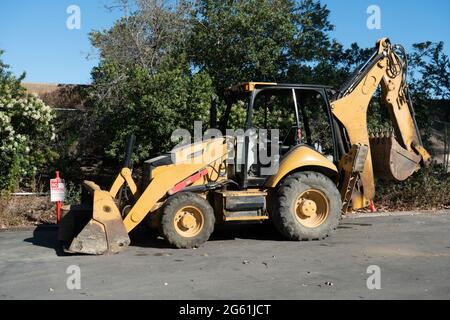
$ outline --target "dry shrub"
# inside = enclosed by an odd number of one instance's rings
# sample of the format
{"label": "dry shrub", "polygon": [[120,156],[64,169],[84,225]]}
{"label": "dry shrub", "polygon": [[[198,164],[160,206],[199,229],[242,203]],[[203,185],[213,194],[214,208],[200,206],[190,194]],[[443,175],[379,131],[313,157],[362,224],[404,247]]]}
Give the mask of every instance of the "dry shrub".
{"label": "dry shrub", "polygon": [[377,194],[375,200],[379,209],[386,211],[401,210],[399,211],[410,210],[427,210],[450,209],[450,174],[443,171],[443,166],[434,164],[421,170],[404,182],[398,183],[385,183],[379,182],[377,186]]}
{"label": "dry shrub", "polygon": [[50,202],[48,197],[40,197],[30,196],[24,197],[2,196],[0,199],[0,229],[22,226],[28,226],[42,224],[52,224],[56,222],[55,206]]}

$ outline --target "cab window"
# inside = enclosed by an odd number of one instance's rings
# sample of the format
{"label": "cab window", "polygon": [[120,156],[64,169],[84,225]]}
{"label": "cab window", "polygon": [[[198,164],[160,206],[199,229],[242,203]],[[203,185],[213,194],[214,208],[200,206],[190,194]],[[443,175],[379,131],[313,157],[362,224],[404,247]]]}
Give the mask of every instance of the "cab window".
{"label": "cab window", "polygon": [[[253,127],[257,129],[267,129],[269,137],[271,133],[270,129],[279,129],[279,141],[281,142],[286,141],[287,136],[292,132],[291,128],[297,128],[297,123],[293,93],[291,89],[276,89],[272,90],[269,89],[259,92],[254,101],[252,123],[253,121]],[[295,144],[295,141],[288,141],[291,146]]]}
{"label": "cab window", "polygon": [[328,108],[325,100],[321,93],[314,90],[296,89],[296,94],[302,131],[302,142],[307,144],[312,147],[317,151],[333,160],[334,148],[333,138],[331,124],[329,119]]}

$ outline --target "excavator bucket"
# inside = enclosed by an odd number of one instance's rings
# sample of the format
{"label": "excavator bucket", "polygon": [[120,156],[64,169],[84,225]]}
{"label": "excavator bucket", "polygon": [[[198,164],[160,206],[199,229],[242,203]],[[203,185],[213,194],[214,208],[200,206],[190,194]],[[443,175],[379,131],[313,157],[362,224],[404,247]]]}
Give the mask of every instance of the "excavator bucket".
{"label": "excavator bucket", "polygon": [[370,142],[373,166],[375,175],[384,180],[391,181],[404,181],[420,168],[421,156],[415,154],[405,149],[400,145],[392,134],[393,133],[377,133],[370,137]]}
{"label": "excavator bucket", "polygon": [[61,220],[61,224],[59,230],[59,240],[67,244],[65,252],[97,255],[104,254],[114,254],[119,252],[126,248],[130,243],[130,239],[126,230],[121,216],[119,210],[109,192],[101,190],[98,186],[91,184],[91,192],[93,196],[92,206],[87,205],[69,206],[63,207]]}

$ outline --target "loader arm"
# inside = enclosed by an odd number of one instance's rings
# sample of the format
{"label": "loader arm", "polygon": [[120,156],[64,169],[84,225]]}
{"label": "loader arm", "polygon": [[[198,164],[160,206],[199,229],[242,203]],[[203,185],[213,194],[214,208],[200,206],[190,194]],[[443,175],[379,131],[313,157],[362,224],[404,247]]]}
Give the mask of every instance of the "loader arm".
{"label": "loader arm", "polygon": [[[219,165],[226,159],[227,151],[225,138],[219,138],[215,139],[207,140],[198,143],[177,149],[172,152],[175,163],[159,167],[156,171],[150,183],[136,202],[123,221],[125,228],[128,233],[132,230],[150,213],[154,212],[158,202],[162,198],[176,185],[186,179],[202,170],[208,170],[208,174],[203,179],[207,179],[213,172],[219,170],[213,166]],[[206,180],[201,182],[206,184]]]}
{"label": "loader arm", "polygon": [[[415,119],[413,107],[409,94],[406,80],[407,74],[407,66],[406,57],[401,57],[396,51],[404,52],[401,46],[392,46],[388,38],[377,41],[377,50],[363,67],[343,86],[336,99],[331,104],[332,112],[339,125],[348,152],[352,145],[361,144],[369,147],[368,154],[364,166],[364,170],[360,173],[362,192],[359,196],[357,207],[366,207],[375,195],[374,170],[381,177],[399,181],[404,180],[428,162],[430,156],[423,146]],[[377,89],[381,85],[383,105],[388,108],[394,131],[392,136],[386,134],[369,139],[367,124],[367,113],[370,102]]]}
{"label": "loader arm", "polygon": [[[105,191],[93,182],[86,181],[84,185],[92,196],[91,209],[84,206],[67,206],[62,220],[63,224],[59,232],[59,239],[68,243],[66,251],[74,253],[94,254],[117,253],[121,251],[130,244],[129,233],[149,214],[155,213],[159,207],[160,201],[175,187],[179,187],[183,181],[187,185],[206,184],[210,180],[218,181],[220,177],[216,175],[227,156],[227,146],[225,138],[217,138],[203,141],[178,148],[172,151],[172,164],[160,166],[153,171],[151,181],[147,181],[148,185],[142,190],[138,190],[129,167],[124,167],[116,178],[109,191]],[[116,196],[125,185],[129,188],[134,198],[134,204],[123,219],[117,204]],[[80,227],[76,222],[82,218],[88,222]],[[198,175],[198,180],[188,179]]]}

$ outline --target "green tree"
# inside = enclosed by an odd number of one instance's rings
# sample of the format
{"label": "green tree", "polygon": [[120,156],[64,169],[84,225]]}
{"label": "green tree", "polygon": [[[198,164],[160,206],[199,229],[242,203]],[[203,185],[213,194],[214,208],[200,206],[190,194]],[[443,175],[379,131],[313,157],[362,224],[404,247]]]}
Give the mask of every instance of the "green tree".
{"label": "green tree", "polygon": [[[157,0],[136,0],[132,1],[118,0],[118,6],[124,10],[125,16],[119,20],[109,29],[90,32],[91,43],[98,51],[102,61],[117,63],[118,67],[138,66],[147,70],[151,73],[155,73],[166,58],[178,51],[183,47],[189,30],[187,20],[190,6],[188,2],[178,1],[176,6],[173,1]],[[135,12],[129,13],[130,7],[136,8]]]}
{"label": "green tree", "polygon": [[290,69],[300,65],[307,65],[316,61],[322,56],[328,53],[330,42],[328,34],[333,28],[328,19],[329,10],[318,1],[312,0],[295,1],[291,0],[258,0],[236,1],[202,0],[195,5],[191,18],[192,30],[189,43],[189,53],[195,67],[209,71],[218,94],[221,95],[225,88],[236,83],[247,81],[276,81],[280,82],[286,79]]}
{"label": "green tree", "polygon": [[[198,120],[207,123],[210,98],[212,93],[211,82],[208,75],[204,73],[191,74],[187,64],[175,67],[171,66],[160,69],[154,76],[146,70],[139,67],[130,68],[126,75],[127,81],[121,83],[117,86],[109,99],[100,100],[94,106],[95,117],[98,127],[97,131],[105,145],[105,151],[108,156],[117,159],[122,159],[127,137],[131,134],[137,135],[137,144],[135,150],[136,159],[142,160],[146,158],[169,150],[173,145],[170,139],[172,133],[176,128],[193,129],[193,121]],[[97,85],[109,83],[112,78],[116,77],[117,68],[112,65],[102,65],[92,72]]]}
{"label": "green tree", "polygon": [[450,63],[449,56],[444,53],[444,43],[442,42],[434,43],[429,41],[427,42],[413,44],[414,51],[411,57],[411,62],[413,67],[411,75],[414,81],[414,89],[421,92],[432,99],[450,99]]}
{"label": "green tree", "polygon": [[20,96],[25,93],[25,89],[20,85],[21,81],[25,78],[26,74],[24,72],[20,77],[16,78],[9,69],[9,65],[5,64],[1,59],[1,57],[4,53],[4,51],[0,49],[0,96],[8,98],[12,98],[14,96]]}
{"label": "green tree", "polygon": [[423,129],[425,144],[428,145],[435,119],[445,120],[445,114],[437,114],[434,109],[433,100],[441,100],[450,99],[450,61],[448,55],[445,54],[443,42],[434,43],[429,42],[418,43],[413,45],[414,50],[410,56],[410,86],[411,92],[415,105],[416,117],[419,127]]}
{"label": "green tree", "polygon": [[211,79],[205,71],[193,72],[183,49],[190,29],[186,15],[189,7],[183,1],[176,7],[171,6],[169,2],[154,0],[148,1],[136,1],[137,10],[119,21],[110,29],[91,33],[92,44],[99,50],[101,62],[92,72],[93,86],[89,94],[94,106],[91,115],[92,123],[96,128],[94,133],[100,143],[104,148],[105,154],[111,158],[120,160],[123,156],[127,136],[133,133],[137,136],[135,159],[143,160],[149,157],[169,150],[175,144],[170,141],[171,133],[178,128],[193,129],[193,121],[198,120],[207,124],[210,99],[213,93]]}
{"label": "green tree", "polygon": [[35,96],[26,93],[20,82],[23,77],[15,78],[7,65],[0,60],[0,191],[9,191],[17,187],[30,186],[39,170],[42,170],[55,155],[51,147],[51,143],[55,138],[55,129],[52,124],[54,117],[53,111]]}

